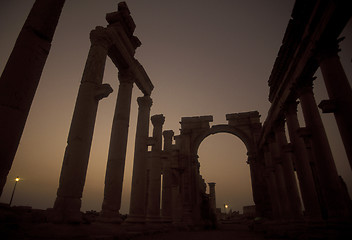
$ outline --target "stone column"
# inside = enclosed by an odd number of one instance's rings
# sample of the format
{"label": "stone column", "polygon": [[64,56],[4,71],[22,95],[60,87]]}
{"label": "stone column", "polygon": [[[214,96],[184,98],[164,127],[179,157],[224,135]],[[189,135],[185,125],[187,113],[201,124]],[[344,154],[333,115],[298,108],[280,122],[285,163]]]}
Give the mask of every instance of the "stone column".
{"label": "stone column", "polygon": [[321,218],[326,219],[328,215],[327,212],[327,205],[324,198],[323,197],[322,190],[319,178],[319,175],[316,166],[317,160],[315,156],[315,154],[312,148],[311,138],[311,134],[309,130],[305,127],[302,127],[297,130],[297,133],[300,138],[304,140],[304,142],[308,156],[309,156],[309,162],[312,175],[314,182],[315,187],[318,200],[320,206],[320,210]]}
{"label": "stone column", "polygon": [[171,151],[172,149],[172,139],[174,135],[174,131],[172,130],[165,130],[164,132],[163,130],[164,142],[164,151]]}
{"label": "stone column", "polygon": [[256,216],[261,217],[270,217],[270,212],[269,214],[271,208],[270,204],[270,199],[268,191],[268,188],[266,184],[265,177],[264,164],[262,160],[261,155],[251,156],[253,155],[248,153],[248,158],[247,163],[249,164],[250,168],[251,181],[253,196],[253,200],[256,206]]}
{"label": "stone column", "polygon": [[[320,67],[325,83],[325,84],[330,100],[326,100],[319,105],[323,110],[323,112],[333,112],[336,120],[337,124],[346,152],[351,167],[352,169],[352,129],[351,125],[352,121],[352,90],[337,53],[339,52],[338,42],[344,39],[340,39],[333,41],[324,43],[319,46],[318,60],[319,60]],[[327,103],[334,104],[333,109],[330,110],[324,107]]]}
{"label": "stone column", "polygon": [[57,214],[57,221],[69,221],[73,222],[80,221],[80,212],[82,192],[84,187],[94,128],[99,100],[108,96],[112,91],[110,85],[106,84],[102,84],[106,58],[110,42],[103,27],[98,27],[90,33],[91,44],[92,43],[87,60],[77,98],[70,129],[64,158],[60,177],[60,181],[56,200],[54,205],[54,209]]}
{"label": "stone column", "polygon": [[269,192],[270,194],[273,219],[277,219],[276,220],[281,218],[281,201],[280,203],[278,188],[276,182],[275,172],[274,166],[271,159],[271,154],[269,150],[268,144],[266,143],[263,148],[264,150],[264,157],[266,169],[266,173],[265,175]]}
{"label": "stone column", "polygon": [[307,128],[308,128],[312,135],[312,139],[313,149],[317,158],[317,168],[320,181],[321,179],[322,192],[327,204],[328,210],[328,217],[337,217],[346,215],[346,204],[343,200],[342,191],[341,186],[331,150],[319,112],[316,103],[313,92],[312,79],[302,79],[303,81],[300,85],[298,90],[299,98],[301,102],[303,113]]}
{"label": "stone column", "polygon": [[54,34],[65,0],[36,0],[30,12],[18,37],[0,79],[0,144],[1,148],[0,155],[0,197],[3,189],[6,182],[7,176],[11,168],[25,125],[37,87],[39,83],[44,66],[51,47],[51,44]]}
{"label": "stone column", "polygon": [[212,182],[207,184],[209,185],[209,199],[210,207],[214,212],[215,214],[216,212],[216,202],[215,185],[217,183]]}
{"label": "stone column", "polygon": [[102,221],[122,222],[119,212],[121,205],[121,200],[125,163],[128,135],[132,90],[134,81],[134,77],[132,73],[128,71],[119,71],[119,78],[120,84],[117,99],[113,121],[110,142],[108,158],[106,170],[104,196],[102,207],[101,218]]}
{"label": "stone column", "polygon": [[269,136],[269,147],[272,158],[272,163],[275,170],[275,174],[276,182],[281,209],[281,218],[287,219],[290,215],[290,206],[288,197],[286,183],[283,168],[282,158],[280,156],[277,141],[276,141],[274,133],[273,132],[272,136]]}
{"label": "stone column", "polygon": [[173,196],[172,195],[172,172],[171,165],[172,155],[171,157],[172,151],[171,153],[172,145],[172,137],[174,136],[174,132],[172,130],[168,130],[163,132],[164,140],[164,152],[166,155],[164,159],[163,168],[163,176],[162,197],[162,215],[163,221],[167,222],[171,221],[172,217]]}
{"label": "stone column", "polygon": [[149,128],[150,110],[152,103],[152,99],[148,96],[144,96],[137,99],[139,107],[136,134],[135,145],[134,158],[133,171],[131,191],[130,208],[129,215],[126,221],[133,223],[145,223],[146,211],[145,200],[146,194],[146,156],[148,151],[147,140],[148,140]]}
{"label": "stone column", "polygon": [[301,193],[302,198],[305,210],[305,215],[311,217],[320,217],[321,214],[319,204],[316,188],[309,161],[309,156],[305,146],[304,139],[300,138],[297,132],[300,128],[297,115],[297,101],[288,101],[285,106],[285,113],[289,135],[295,157],[295,165]]}
{"label": "stone column", "polygon": [[147,222],[160,222],[160,201],[161,181],[162,161],[161,163],[162,140],[162,127],[165,121],[165,117],[161,114],[157,115],[152,115],[151,119],[153,126],[153,135],[154,145],[152,145],[152,152],[150,168],[149,183],[149,188],[147,189],[148,193],[147,212]]}
{"label": "stone column", "polygon": [[285,131],[285,123],[283,119],[280,119],[275,128],[275,136],[276,140],[279,150],[282,163],[282,167],[285,183],[288,200],[289,208],[289,217],[293,219],[299,219],[303,217],[303,213],[296,180],[294,173],[293,163],[292,159],[290,155],[290,148],[287,142]]}

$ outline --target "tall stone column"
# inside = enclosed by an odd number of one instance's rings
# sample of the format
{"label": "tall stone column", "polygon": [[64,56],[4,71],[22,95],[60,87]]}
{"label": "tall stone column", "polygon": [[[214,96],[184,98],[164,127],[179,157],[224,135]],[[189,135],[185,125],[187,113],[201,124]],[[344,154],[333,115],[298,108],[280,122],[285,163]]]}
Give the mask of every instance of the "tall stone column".
{"label": "tall stone column", "polygon": [[282,118],[277,124],[275,130],[275,136],[281,156],[283,172],[285,179],[287,193],[289,204],[289,208],[290,216],[294,219],[300,219],[303,215],[301,203],[298,190],[297,183],[294,173],[293,161],[290,155],[291,153],[290,145],[288,144],[285,132],[285,123]]}
{"label": "tall stone column", "polygon": [[152,115],[151,119],[153,126],[153,135],[154,145],[152,145],[152,152],[150,168],[149,183],[149,188],[147,189],[148,193],[147,212],[147,222],[160,222],[160,201],[161,181],[162,161],[161,163],[162,140],[162,127],[165,121],[165,117],[161,114],[157,115]]}
{"label": "tall stone column", "polygon": [[305,210],[305,215],[311,217],[320,217],[321,214],[319,204],[318,197],[310,164],[309,156],[305,146],[304,139],[300,138],[297,132],[300,128],[297,115],[297,101],[288,101],[285,106],[285,113],[288,131],[289,131],[289,135],[295,157],[295,165],[301,193],[302,198]]}
{"label": "tall stone column", "polygon": [[286,219],[290,217],[290,207],[287,190],[286,181],[283,170],[283,160],[281,157],[279,152],[277,140],[275,138],[275,134],[273,133],[269,138],[269,147],[272,158],[272,162],[275,170],[275,174],[277,189],[279,194],[279,198],[281,209],[281,217]]}
{"label": "tall stone column", "polygon": [[132,223],[144,223],[146,215],[146,204],[145,206],[146,198],[146,160],[148,149],[147,143],[149,131],[150,110],[152,103],[152,99],[147,95],[137,99],[139,107],[138,112],[138,116],[136,134],[135,145],[134,158],[133,171],[131,191],[130,208],[129,215],[126,221]]}
{"label": "tall stone column", "polygon": [[162,197],[162,217],[164,222],[170,222],[172,219],[173,193],[172,195],[172,171],[171,167],[172,163],[171,162],[172,158],[171,153],[172,155],[171,149],[172,151],[172,137],[174,136],[174,132],[171,130],[167,130],[169,131],[163,131],[164,141],[164,152],[166,155],[164,159],[163,168],[163,176]]}
{"label": "tall stone column", "polygon": [[317,159],[317,167],[320,181],[321,181],[322,192],[327,204],[328,212],[328,217],[339,217],[348,214],[346,211],[346,204],[343,199],[342,192],[342,188],[329,144],[325,131],[316,103],[313,93],[312,79],[302,79],[304,82],[300,85],[298,90],[299,98],[301,101],[302,109],[307,128],[308,128],[312,135],[313,150]]}
{"label": "tall stone column", "polygon": [[249,165],[250,169],[251,181],[253,196],[253,200],[256,206],[256,216],[265,217],[270,217],[270,200],[268,190],[268,188],[266,184],[265,177],[264,165],[262,160],[259,155],[253,156],[250,154],[248,154],[248,158],[247,162]]}
{"label": "tall stone column", "polygon": [[129,71],[119,71],[119,79],[120,83],[115,110],[112,127],[106,172],[105,181],[104,198],[102,206],[101,220],[104,221],[122,222],[119,212],[121,205],[121,201],[123,182],[127,144],[129,123],[132,91],[134,80],[133,74]]}
{"label": "tall stone column", "polygon": [[[319,51],[318,56],[320,67],[324,80],[325,84],[330,100],[325,100],[318,106],[323,108],[323,112],[333,112],[335,117],[340,134],[342,139],[351,168],[352,168],[352,129],[351,125],[352,121],[352,90],[339,58],[338,54],[339,48],[337,43],[343,39],[322,43],[318,50]],[[333,104],[333,109],[324,108],[324,106]]]}
{"label": "tall stone column", "polygon": [[322,218],[326,219],[328,215],[327,212],[327,205],[324,198],[323,197],[322,190],[319,178],[319,175],[316,166],[317,160],[314,152],[312,148],[311,138],[311,134],[309,130],[305,127],[302,127],[297,130],[298,136],[304,140],[304,142],[308,156],[309,156],[309,162],[311,171],[313,178],[317,196],[320,207],[320,211],[321,217]]}
{"label": "tall stone column", "polygon": [[94,128],[99,100],[108,96],[112,91],[110,85],[106,84],[102,84],[106,58],[110,42],[103,27],[98,27],[90,33],[91,46],[85,67],[77,98],[70,129],[61,172],[59,186],[57,193],[57,197],[54,205],[54,209],[57,214],[57,221],[80,221],[80,212],[82,192],[84,187]]}
{"label": "tall stone column", "polygon": [[271,204],[273,219],[277,220],[281,218],[281,204],[279,196],[279,192],[276,181],[275,172],[274,166],[272,162],[271,155],[268,144],[266,143],[263,148],[264,150],[264,157],[266,169],[266,179],[268,188],[270,195],[271,200]]}
{"label": "tall stone column", "polygon": [[36,0],[30,12],[18,37],[0,79],[0,144],[1,148],[0,155],[0,197],[9,172],[11,168],[25,125],[37,87],[39,83],[46,60],[49,54],[53,37],[65,0]]}

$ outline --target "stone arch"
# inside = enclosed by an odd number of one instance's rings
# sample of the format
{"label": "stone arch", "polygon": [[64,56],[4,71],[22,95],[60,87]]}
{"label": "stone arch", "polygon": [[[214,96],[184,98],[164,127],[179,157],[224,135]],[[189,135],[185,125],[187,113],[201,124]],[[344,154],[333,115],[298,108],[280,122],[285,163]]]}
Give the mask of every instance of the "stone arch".
{"label": "stone arch", "polygon": [[210,128],[199,133],[195,138],[191,147],[191,154],[194,155],[198,155],[198,150],[200,145],[203,141],[206,138],[211,135],[213,135],[219,133],[228,133],[233,135],[237,137],[245,144],[247,151],[247,156],[251,155],[256,152],[255,149],[254,143],[250,136],[244,131],[237,127],[232,126],[225,124],[218,124],[220,125],[215,125]]}

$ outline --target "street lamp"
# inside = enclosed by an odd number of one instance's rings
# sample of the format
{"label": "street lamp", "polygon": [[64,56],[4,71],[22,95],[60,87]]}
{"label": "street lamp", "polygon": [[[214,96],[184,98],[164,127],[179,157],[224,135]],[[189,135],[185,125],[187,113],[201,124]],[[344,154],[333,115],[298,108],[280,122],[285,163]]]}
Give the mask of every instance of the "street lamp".
{"label": "street lamp", "polygon": [[12,193],[9,205],[10,207],[11,205],[15,191],[17,183],[18,181],[19,183],[20,179],[18,176],[15,178],[15,183]]}
{"label": "street lamp", "polygon": [[227,214],[228,204],[224,204],[225,212],[225,214]]}

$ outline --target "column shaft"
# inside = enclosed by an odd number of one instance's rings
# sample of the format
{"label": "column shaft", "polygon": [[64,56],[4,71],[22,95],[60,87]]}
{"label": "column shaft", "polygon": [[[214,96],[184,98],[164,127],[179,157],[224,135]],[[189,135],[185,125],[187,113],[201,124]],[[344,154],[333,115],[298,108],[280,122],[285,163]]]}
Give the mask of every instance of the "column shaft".
{"label": "column shaft", "polygon": [[92,45],[90,49],[78,94],[72,120],[68,138],[68,143],[66,149],[61,172],[59,186],[57,193],[57,197],[53,208],[59,213],[57,221],[79,221],[80,217],[80,213],[81,199],[84,186],[94,128],[99,100],[109,95],[112,91],[111,87],[107,84],[102,84],[103,75],[109,42],[102,27],[98,27],[91,32],[91,37]]}
{"label": "column shaft", "polygon": [[171,167],[172,163],[171,162],[172,158],[171,154],[173,153],[171,152],[172,146],[172,138],[174,134],[175,133],[171,130],[167,131],[163,131],[164,140],[164,152],[166,155],[163,161],[163,176],[162,197],[162,214],[163,220],[167,222],[172,220],[172,216],[173,197],[172,188],[172,171]]}
{"label": "column shaft", "polygon": [[269,148],[266,144],[264,147],[264,155],[266,170],[266,176],[267,184],[270,195],[271,200],[271,204],[273,219],[280,219],[282,214],[281,213],[281,203],[279,197],[279,193],[277,185],[276,180],[274,169],[274,165],[272,163],[271,157],[271,153],[269,152]]}
{"label": "column shaft", "polygon": [[154,115],[150,118],[154,127],[153,130],[153,138],[155,143],[152,147],[151,160],[149,176],[148,196],[147,209],[147,222],[156,222],[160,221],[160,201],[161,181],[161,177],[162,163],[161,159],[162,141],[162,126],[165,120],[164,116],[162,114],[158,115]]}
{"label": "column shaft", "polygon": [[1,76],[0,81],[0,144],[1,148],[0,155],[0,197],[3,189],[6,182],[7,176],[11,168],[25,125],[37,87],[39,83],[44,66],[51,47],[51,43],[65,0],[36,0],[19,35]]}
{"label": "column shaft", "polygon": [[130,208],[129,217],[125,220],[128,222],[141,223],[145,223],[146,209],[146,204],[145,206],[146,198],[146,158],[148,150],[147,142],[149,130],[150,108],[152,104],[152,99],[148,96],[146,96],[137,98],[139,106],[136,134],[135,147],[134,158],[133,171],[131,191]]}
{"label": "column shaft", "polygon": [[265,217],[270,217],[269,214],[270,216],[269,210],[271,209],[270,204],[270,199],[267,185],[265,181],[265,177],[264,166],[260,158],[256,157],[256,158],[249,156],[248,157],[248,161],[247,161],[250,167],[251,182],[253,195],[253,200],[256,206],[256,216]]}
{"label": "column shaft", "polygon": [[337,53],[338,51],[338,46],[336,41],[335,43],[331,43],[323,49],[321,50],[319,62],[321,71],[323,76],[326,87],[330,100],[334,101],[335,107],[334,114],[341,137],[344,145],[351,169],[352,167],[352,129],[351,125],[352,121],[352,90]]}
{"label": "column shaft", "polygon": [[275,171],[276,182],[277,188],[279,194],[279,198],[281,209],[281,218],[289,218],[290,214],[290,206],[288,197],[287,190],[284,173],[283,171],[282,160],[279,153],[278,144],[276,140],[275,141],[275,136],[271,136],[273,137],[269,137],[269,148],[271,153],[272,159],[272,163],[274,167]]}
{"label": "column shaft", "polygon": [[299,182],[300,189],[306,215],[312,217],[320,217],[320,210],[317,192],[313,177],[311,168],[309,162],[309,156],[306,149],[305,144],[303,139],[299,137],[297,132],[300,128],[297,116],[297,102],[287,102],[285,114],[290,138],[295,156],[295,162],[296,170]]}
{"label": "column shaft", "polygon": [[333,217],[342,216],[346,214],[345,208],[346,210],[345,202],[343,201],[341,185],[339,179],[337,171],[327,137],[325,131],[316,103],[313,93],[311,80],[308,79],[306,84],[299,90],[299,99],[300,97],[304,118],[308,129],[312,135],[312,139],[313,149],[317,158],[317,168],[322,189],[323,196],[326,200],[328,211],[328,216]]}
{"label": "column shaft", "polygon": [[301,204],[296,180],[295,178],[293,164],[288,147],[287,142],[283,120],[276,129],[275,133],[278,146],[282,163],[282,167],[284,176],[287,195],[288,199],[289,209],[289,217],[294,219],[298,219],[303,216]]}
{"label": "column shaft", "polygon": [[122,221],[119,215],[119,211],[121,206],[121,201],[123,181],[127,145],[130,114],[131,100],[134,76],[129,72],[119,72],[119,77],[120,83],[115,110],[112,127],[109,150],[105,179],[104,200],[103,200],[101,216],[107,220],[120,222]]}

